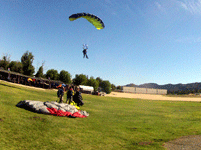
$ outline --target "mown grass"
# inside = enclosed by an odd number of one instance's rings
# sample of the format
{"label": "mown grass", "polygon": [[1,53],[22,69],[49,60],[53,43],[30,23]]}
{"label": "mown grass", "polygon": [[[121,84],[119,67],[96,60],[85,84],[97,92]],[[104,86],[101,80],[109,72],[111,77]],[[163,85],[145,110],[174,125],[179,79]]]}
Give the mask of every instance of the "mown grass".
{"label": "mown grass", "polygon": [[102,149],[106,150],[113,149],[133,149],[137,150],[144,149],[160,150],[164,149],[163,144],[168,141],[172,140],[181,136],[190,135],[196,135],[201,134],[201,114],[200,107],[201,103],[195,102],[183,102],[157,101],[133,99],[106,97],[101,97],[90,95],[83,95],[85,105],[80,109],[88,111],[90,115],[88,118],[74,118],[60,117],[35,113],[21,108],[16,107],[16,105],[19,101],[27,99],[31,100],[48,101],[53,101],[57,100],[56,91],[50,90],[39,90],[23,87],[0,81],[0,149],[5,150],[11,149],[36,150],[42,149],[43,150],[55,149],[66,150],[82,149],[87,150]]}

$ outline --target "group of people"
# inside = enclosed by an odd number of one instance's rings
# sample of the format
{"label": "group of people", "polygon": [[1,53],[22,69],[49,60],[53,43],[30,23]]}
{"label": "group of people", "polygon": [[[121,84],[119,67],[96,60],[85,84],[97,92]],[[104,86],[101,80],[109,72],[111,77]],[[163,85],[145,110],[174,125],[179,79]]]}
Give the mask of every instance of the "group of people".
{"label": "group of people", "polygon": [[82,96],[80,90],[80,88],[78,87],[74,88],[74,86],[67,87],[66,89],[64,88],[66,87],[62,86],[58,89],[57,95],[59,98],[59,103],[63,103],[63,97],[66,90],[66,92],[67,96],[66,103],[69,104],[74,101],[77,105],[78,106],[82,106],[84,105]]}

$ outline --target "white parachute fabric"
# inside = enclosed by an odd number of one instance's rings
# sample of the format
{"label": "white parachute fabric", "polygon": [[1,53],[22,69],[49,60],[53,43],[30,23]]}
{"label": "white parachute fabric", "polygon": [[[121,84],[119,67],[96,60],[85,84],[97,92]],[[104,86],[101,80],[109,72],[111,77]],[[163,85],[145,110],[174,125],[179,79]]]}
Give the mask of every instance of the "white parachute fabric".
{"label": "white parachute fabric", "polygon": [[[46,114],[53,114],[58,116],[72,116],[79,117],[83,118],[89,116],[89,114],[85,111],[78,111],[76,107],[68,104],[62,103],[58,103],[53,101],[51,102],[45,102],[29,100],[23,100],[25,101],[21,101],[15,106],[25,108],[31,110],[35,112]],[[68,111],[68,115],[66,114]],[[70,115],[69,114],[70,112]]]}

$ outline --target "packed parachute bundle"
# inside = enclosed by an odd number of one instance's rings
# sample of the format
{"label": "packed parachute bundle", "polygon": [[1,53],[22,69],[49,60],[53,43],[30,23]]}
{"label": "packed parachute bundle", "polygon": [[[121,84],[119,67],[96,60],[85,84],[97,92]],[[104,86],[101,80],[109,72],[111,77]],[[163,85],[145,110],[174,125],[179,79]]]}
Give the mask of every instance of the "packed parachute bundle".
{"label": "packed parachute bundle", "polygon": [[54,102],[45,102],[29,100],[23,100],[25,101],[21,101],[15,106],[22,108],[23,108],[36,112],[46,114],[50,114],[58,116],[63,116],[75,118],[77,117],[80,118],[84,118],[90,116],[88,115],[90,114],[85,111],[81,111],[79,110],[74,106],[67,104],[63,103],[59,103],[52,101]]}
{"label": "packed parachute bundle", "polygon": [[71,14],[73,15],[69,16],[69,20],[72,21],[73,21],[79,18],[85,18],[86,19],[91,23],[99,30],[104,28],[105,26],[102,20],[98,17],[92,14],[86,13],[79,13],[75,14]]}

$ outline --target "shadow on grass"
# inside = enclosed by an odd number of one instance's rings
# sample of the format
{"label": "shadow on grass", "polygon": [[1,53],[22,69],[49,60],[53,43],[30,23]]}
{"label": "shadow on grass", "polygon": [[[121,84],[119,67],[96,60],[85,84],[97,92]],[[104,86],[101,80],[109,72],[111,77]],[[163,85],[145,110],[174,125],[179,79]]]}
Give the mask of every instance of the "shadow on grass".
{"label": "shadow on grass", "polygon": [[13,88],[22,89],[19,87],[13,86],[2,83],[0,83],[0,85],[7,87]]}
{"label": "shadow on grass", "polygon": [[[18,106],[19,102],[16,106],[18,107],[26,110],[32,112],[36,114],[42,114],[44,113],[37,112],[32,109],[31,108],[24,105]],[[34,117],[29,117],[29,120],[38,120],[43,122],[47,122],[45,118],[42,118],[38,116],[32,116]],[[45,113],[44,115],[46,115]]]}

